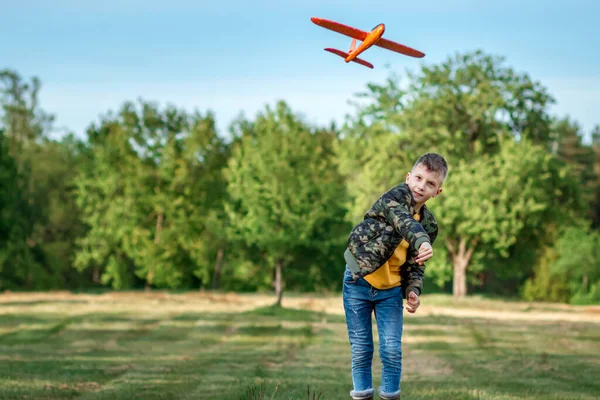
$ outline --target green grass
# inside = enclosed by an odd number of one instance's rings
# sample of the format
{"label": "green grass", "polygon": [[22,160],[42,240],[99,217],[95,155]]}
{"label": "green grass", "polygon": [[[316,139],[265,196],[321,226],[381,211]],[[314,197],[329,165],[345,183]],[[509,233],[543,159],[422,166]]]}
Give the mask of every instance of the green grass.
{"label": "green grass", "polygon": [[[169,295],[140,293],[131,296],[81,295],[0,296],[0,399],[278,399],[348,399],[351,387],[349,346],[339,297],[330,297],[328,309],[337,309],[337,313],[328,313],[310,303],[310,296],[296,296],[307,304],[306,309],[271,307],[259,302],[259,296],[241,296],[186,294]],[[600,393],[600,315],[569,306],[553,305],[542,306],[478,299],[455,301],[446,296],[423,297],[424,306],[429,300],[434,306],[414,316],[405,315],[403,378],[403,399],[597,399]],[[477,311],[466,316],[443,314],[446,308]],[[376,353],[374,361],[375,386],[379,385],[380,363]],[[553,318],[560,312],[582,317],[569,319]],[[510,307],[514,313],[499,317],[498,312]]]}

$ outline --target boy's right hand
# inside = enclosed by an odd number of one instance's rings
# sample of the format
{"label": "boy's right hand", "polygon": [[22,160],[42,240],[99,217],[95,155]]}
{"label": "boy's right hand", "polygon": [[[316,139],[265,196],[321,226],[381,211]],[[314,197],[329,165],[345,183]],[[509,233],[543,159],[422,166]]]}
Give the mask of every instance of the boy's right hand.
{"label": "boy's right hand", "polygon": [[414,291],[410,291],[407,298],[406,308],[409,313],[415,313],[417,309],[420,305],[420,301],[419,297]]}
{"label": "boy's right hand", "polygon": [[418,254],[416,260],[416,261],[419,265],[423,265],[425,261],[433,257],[433,250],[431,244],[427,242],[423,242],[420,246],[418,250]]}

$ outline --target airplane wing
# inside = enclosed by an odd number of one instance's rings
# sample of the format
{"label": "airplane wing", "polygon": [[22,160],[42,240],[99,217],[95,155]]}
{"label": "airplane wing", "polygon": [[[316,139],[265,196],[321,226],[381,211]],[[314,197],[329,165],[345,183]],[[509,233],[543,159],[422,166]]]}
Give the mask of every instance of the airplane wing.
{"label": "airplane wing", "polygon": [[390,50],[409,56],[415,57],[417,58],[421,58],[425,56],[425,54],[419,51],[403,45],[383,38],[375,42],[375,46],[381,47]]}
{"label": "airplane wing", "polygon": [[[336,22],[329,20],[316,17],[312,17],[310,21],[320,26],[334,31],[358,40],[364,41],[368,33],[368,32]],[[377,46],[406,55],[418,58],[422,58],[426,55],[419,51],[395,42],[382,38],[374,44]]]}
{"label": "airplane wing", "polygon": [[364,31],[342,24],[333,21],[320,18],[316,17],[311,17],[311,21],[316,24],[320,26],[334,31],[353,38],[363,41],[367,37],[368,32]]}
{"label": "airplane wing", "polygon": [[[348,55],[348,53],[334,48],[326,48],[323,50],[325,50],[332,53],[337,55],[345,59]],[[364,60],[357,57],[357,58],[353,59],[352,61],[372,69],[374,68],[373,64],[370,63]]]}

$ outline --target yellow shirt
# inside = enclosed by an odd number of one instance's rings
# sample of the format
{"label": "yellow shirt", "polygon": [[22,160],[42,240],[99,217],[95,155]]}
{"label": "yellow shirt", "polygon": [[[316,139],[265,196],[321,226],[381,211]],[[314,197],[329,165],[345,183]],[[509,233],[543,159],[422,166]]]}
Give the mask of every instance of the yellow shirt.
{"label": "yellow shirt", "polygon": [[[409,244],[404,238],[395,250],[391,257],[387,260],[385,264],[372,273],[363,277],[367,282],[377,289],[382,290],[400,286],[401,282],[401,267],[406,261],[406,257]],[[416,213],[413,218],[418,221],[420,220],[420,216]]]}

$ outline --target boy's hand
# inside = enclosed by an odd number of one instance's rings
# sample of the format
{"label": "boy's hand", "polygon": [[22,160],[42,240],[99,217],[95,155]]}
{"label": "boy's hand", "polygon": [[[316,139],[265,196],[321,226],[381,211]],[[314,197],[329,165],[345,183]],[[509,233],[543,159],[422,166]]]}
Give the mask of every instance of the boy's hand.
{"label": "boy's hand", "polygon": [[418,254],[416,260],[416,261],[419,265],[423,265],[424,262],[429,259],[432,258],[433,254],[433,250],[431,244],[427,242],[423,242],[425,243],[421,244],[418,250]]}
{"label": "boy's hand", "polygon": [[407,298],[406,309],[409,313],[415,313],[420,304],[420,300],[418,295],[414,292],[410,291]]}

